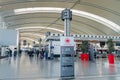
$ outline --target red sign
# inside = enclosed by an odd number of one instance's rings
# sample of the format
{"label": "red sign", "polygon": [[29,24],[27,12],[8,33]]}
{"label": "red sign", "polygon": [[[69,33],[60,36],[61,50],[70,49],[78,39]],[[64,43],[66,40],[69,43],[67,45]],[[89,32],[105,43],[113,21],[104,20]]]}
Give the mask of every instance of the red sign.
{"label": "red sign", "polygon": [[75,40],[75,42],[81,42],[81,40]]}

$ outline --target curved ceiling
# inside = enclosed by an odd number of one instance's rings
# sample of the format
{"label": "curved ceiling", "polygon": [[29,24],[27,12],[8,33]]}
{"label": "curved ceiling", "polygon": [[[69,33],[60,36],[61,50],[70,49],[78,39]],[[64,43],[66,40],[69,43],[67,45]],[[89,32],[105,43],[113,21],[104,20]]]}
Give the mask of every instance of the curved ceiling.
{"label": "curved ceiling", "polygon": [[[120,32],[120,8],[120,1],[118,0],[0,0],[0,14],[6,27],[9,29],[19,29],[20,31],[21,39],[27,39],[29,40],[31,44],[32,42],[30,41],[35,40],[37,41],[40,37],[44,38],[45,31],[46,32],[59,33],[63,33],[64,29],[64,23],[61,19],[61,10],[63,10],[65,8],[69,8],[71,9],[73,14],[70,28],[71,26],[70,32],[73,34],[82,34],[101,35],[112,35],[119,36]],[[38,35],[42,35],[43,36],[36,36]],[[33,34],[37,34],[37,35],[33,35]]]}

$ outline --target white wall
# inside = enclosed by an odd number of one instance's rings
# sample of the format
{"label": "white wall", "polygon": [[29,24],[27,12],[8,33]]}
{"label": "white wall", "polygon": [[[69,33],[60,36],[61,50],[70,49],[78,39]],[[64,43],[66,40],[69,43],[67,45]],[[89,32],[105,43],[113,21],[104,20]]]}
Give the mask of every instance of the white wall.
{"label": "white wall", "polygon": [[0,29],[0,45],[7,45],[5,46],[13,45],[17,45],[17,31],[15,30],[2,29],[1,31]]}

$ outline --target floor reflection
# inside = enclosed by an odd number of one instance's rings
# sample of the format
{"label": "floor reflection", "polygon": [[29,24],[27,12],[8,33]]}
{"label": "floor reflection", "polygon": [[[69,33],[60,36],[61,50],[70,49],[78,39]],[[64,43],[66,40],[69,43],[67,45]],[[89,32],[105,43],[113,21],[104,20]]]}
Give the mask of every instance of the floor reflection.
{"label": "floor reflection", "polygon": [[[55,80],[59,80],[60,78],[60,60],[49,60],[41,59],[38,57],[34,55],[35,56],[31,57],[24,53],[22,53],[21,56],[18,56],[14,57],[14,56],[3,59],[0,59],[0,80],[42,80],[46,79],[48,80],[50,79]],[[76,58],[75,63],[75,79],[73,80],[102,80],[120,80],[119,76],[116,77],[115,75],[119,75],[120,73],[120,69],[119,59],[116,60],[116,64],[112,65],[108,65],[107,63],[107,59],[99,59],[94,62],[84,61],[82,61],[78,58]]]}

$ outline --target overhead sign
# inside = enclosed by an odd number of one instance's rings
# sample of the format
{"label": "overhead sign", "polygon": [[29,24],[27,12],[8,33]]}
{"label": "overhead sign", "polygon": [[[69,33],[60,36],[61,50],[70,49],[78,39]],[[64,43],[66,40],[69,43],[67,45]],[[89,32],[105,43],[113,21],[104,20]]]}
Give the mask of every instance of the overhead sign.
{"label": "overhead sign", "polygon": [[51,49],[54,49],[54,46],[50,46]]}
{"label": "overhead sign", "polygon": [[61,44],[59,45],[64,46],[74,46],[74,38],[72,37],[60,37],[60,42]]}

